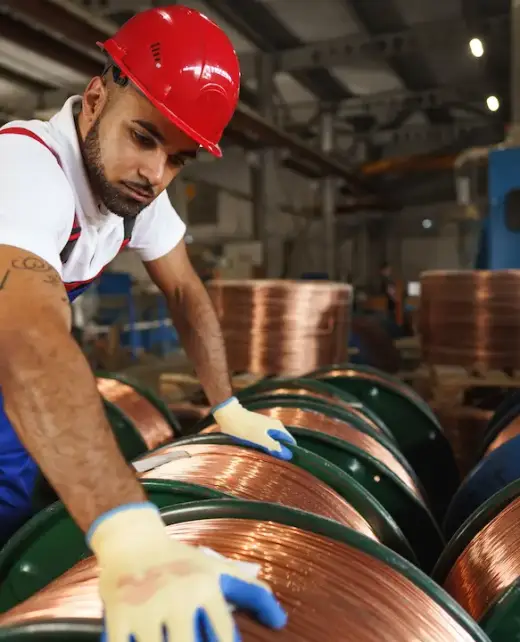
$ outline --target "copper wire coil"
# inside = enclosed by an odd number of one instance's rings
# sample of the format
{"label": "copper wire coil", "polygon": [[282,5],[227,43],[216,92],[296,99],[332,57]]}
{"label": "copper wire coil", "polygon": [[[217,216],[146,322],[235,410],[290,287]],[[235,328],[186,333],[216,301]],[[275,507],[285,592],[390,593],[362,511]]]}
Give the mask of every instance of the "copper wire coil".
{"label": "copper wire coil", "polygon": [[151,450],[171,441],[175,436],[169,423],[159,410],[147,399],[128,384],[112,379],[97,377],[97,383],[98,391],[104,399],[112,403],[122,411],[132,422],[149,450]]}
{"label": "copper wire coil", "polygon": [[[349,545],[292,527],[266,521],[219,518],[178,524],[165,527],[171,537],[188,544],[208,547],[229,558],[261,565],[260,578],[268,582],[289,614],[287,627],[275,633],[240,612],[235,617],[244,642],[267,642],[276,639],[282,642],[382,642],[471,642],[474,638],[447,612],[407,578],[383,562]],[[90,558],[81,562],[36,595],[0,616],[0,626],[55,620],[100,619],[103,612],[97,590],[98,571],[94,559]]]}
{"label": "copper wire coil", "polygon": [[520,367],[520,271],[512,270],[487,271],[483,270],[465,271],[442,271],[426,272],[421,275],[421,296],[419,328],[421,336],[423,360],[431,364],[461,366],[479,370],[500,369],[512,369]]}
{"label": "copper wire coil", "polygon": [[455,562],[443,585],[446,591],[452,595],[477,622],[489,607],[497,601],[501,595],[520,575],[520,498],[516,498],[475,536]]}
{"label": "copper wire coil", "polygon": [[159,454],[164,455],[171,452],[184,451],[188,453],[189,457],[173,460],[141,475],[142,478],[157,479],[167,479],[193,483],[231,494],[239,498],[276,503],[286,506],[299,509],[334,520],[359,532],[372,539],[378,538],[364,517],[335,491],[310,473],[290,463],[282,461],[265,454],[236,446],[230,446],[219,444],[170,446],[161,449]]}
{"label": "copper wire coil", "polygon": [[486,456],[498,448],[514,438],[520,434],[520,416],[513,419],[506,427],[499,432],[499,433],[487,448],[484,456]]}
{"label": "copper wire coil", "polygon": [[[361,431],[342,420],[330,417],[316,411],[298,408],[275,406],[270,408],[256,409],[257,413],[280,420],[285,426],[304,428],[338,438],[349,443],[378,460],[401,479],[418,500],[424,503],[424,499],[419,488],[410,474],[402,464],[388,448],[370,435]],[[218,425],[214,424],[200,431],[204,433],[220,432]]]}
{"label": "copper wire coil", "polygon": [[306,396],[332,404],[348,411],[364,421],[374,430],[379,433],[382,432],[380,426],[351,403],[348,402],[330,393],[317,392],[306,388],[284,388],[279,388],[266,391],[261,391],[248,397],[252,399],[256,396],[269,397],[275,397],[279,395]]}
{"label": "copper wire coil", "polygon": [[227,349],[229,366],[232,371],[264,375],[279,374],[298,376],[315,369],[347,358],[347,340],[349,328],[352,288],[345,284],[312,281],[262,280],[223,281],[208,282],[207,287],[221,325]]}

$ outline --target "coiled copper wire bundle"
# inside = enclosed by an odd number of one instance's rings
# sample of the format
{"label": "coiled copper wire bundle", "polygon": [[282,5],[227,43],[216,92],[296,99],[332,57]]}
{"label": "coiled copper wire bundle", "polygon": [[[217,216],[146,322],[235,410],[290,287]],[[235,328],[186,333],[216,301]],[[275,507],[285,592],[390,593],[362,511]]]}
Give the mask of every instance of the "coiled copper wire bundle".
{"label": "coiled copper wire bundle", "polygon": [[421,275],[421,295],[419,328],[421,337],[423,359],[430,364],[462,366],[477,370],[502,369],[512,369],[520,367],[520,271],[511,270],[497,271],[476,270],[472,271],[440,271],[426,272]]}
{"label": "coiled copper wire bundle", "polygon": [[242,281],[211,281],[207,287],[219,318],[227,349],[229,366],[232,371],[264,375],[281,374],[297,376],[347,357],[347,348],[352,288],[344,284],[313,281],[265,280],[246,280]]}
{"label": "coiled copper wire bundle", "polygon": [[[245,642],[267,642],[275,638],[281,642],[382,642],[471,642],[475,639],[441,606],[398,571],[376,558],[350,545],[292,527],[266,521],[219,518],[166,526],[171,537],[188,544],[208,547],[229,558],[261,565],[260,577],[269,584],[288,612],[289,620],[286,628],[276,633],[262,626],[246,615],[238,613],[237,622]],[[0,616],[0,626],[58,620],[101,619],[102,609],[97,590],[98,571],[94,559],[90,558],[81,562],[34,596]]]}
{"label": "coiled copper wire bundle", "polygon": [[[280,420],[286,426],[314,430],[330,436],[336,437],[351,444],[380,461],[384,465],[401,479],[401,480],[422,503],[426,503],[415,481],[403,465],[387,447],[372,436],[359,430],[342,420],[330,417],[317,411],[305,409],[277,406],[267,408],[256,409],[255,412]],[[221,430],[214,424],[200,431],[204,433],[213,433]]]}
{"label": "coiled copper wire bundle", "polygon": [[498,600],[501,595],[520,575],[520,498],[516,498],[479,532],[466,547],[456,561],[443,584],[445,590],[453,596],[475,620],[479,620],[487,609]]}
{"label": "coiled copper wire bundle", "polygon": [[[359,532],[372,539],[378,539],[365,518],[335,491],[308,472],[290,463],[279,460],[263,453],[235,446],[216,444],[200,445],[184,444],[177,446],[173,445],[164,447],[159,451],[161,455],[178,452],[186,452],[190,457],[174,459],[142,474],[141,478],[158,479],[172,479],[201,485],[234,495],[239,498],[276,503],[286,506],[299,509],[332,519]],[[149,458],[157,456],[158,452],[149,454]]]}
{"label": "coiled copper wire bundle", "polygon": [[379,433],[382,432],[380,426],[353,404],[340,398],[331,393],[317,392],[304,387],[300,388],[289,388],[279,387],[281,388],[271,389],[267,391],[260,391],[247,398],[252,399],[255,397],[272,397],[288,395],[289,396],[307,396],[319,401],[324,401],[329,404],[342,408],[366,422],[372,429]]}
{"label": "coiled copper wire bundle", "polygon": [[130,385],[114,379],[98,377],[97,382],[98,390],[102,397],[116,406],[130,419],[138,431],[149,450],[151,450],[171,441],[174,437],[173,431],[168,421],[153,404]]}

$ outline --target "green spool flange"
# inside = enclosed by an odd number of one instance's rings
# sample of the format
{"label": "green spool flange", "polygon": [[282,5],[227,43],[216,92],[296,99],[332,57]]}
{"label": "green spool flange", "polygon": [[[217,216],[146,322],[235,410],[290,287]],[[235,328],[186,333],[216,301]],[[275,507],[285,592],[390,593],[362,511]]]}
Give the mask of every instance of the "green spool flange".
{"label": "green spool flange", "polygon": [[[206,519],[235,519],[276,522],[321,535],[355,548],[375,558],[393,569],[412,582],[437,604],[460,626],[471,636],[474,642],[490,642],[489,638],[456,602],[425,575],[411,564],[385,547],[380,545],[361,535],[332,521],[274,504],[264,504],[256,502],[208,500],[200,503],[162,511],[163,520],[168,524],[173,524]],[[95,625],[91,622],[70,620],[44,623],[38,623],[0,629],[0,642],[97,642],[102,631],[101,621]]]}
{"label": "green spool flange", "polygon": [[130,377],[117,373],[100,371],[96,373],[96,377],[115,380],[132,387],[138,394],[149,401],[163,416],[171,428],[174,437],[180,436],[182,432],[181,426],[174,414],[169,409],[165,402],[156,395],[149,389]]}
{"label": "green spool flange", "polygon": [[[386,375],[365,368],[353,367],[347,364],[344,368],[353,371],[354,375],[346,377],[327,377],[327,371],[321,371],[315,374],[316,377],[353,394],[374,411],[379,416],[392,432],[401,450],[416,472],[424,487],[433,512],[438,521],[442,521],[445,511],[459,483],[459,475],[451,447],[430,409],[426,410],[424,402],[419,403],[415,398],[404,392],[402,381],[398,384]],[[376,376],[378,380],[368,379],[366,375]]]}
{"label": "green spool flange", "polygon": [[[56,502],[32,518],[14,535],[0,552],[0,612],[7,610],[16,604],[28,598],[82,559],[90,554],[83,533],[75,523],[61,502]],[[165,480],[142,480],[149,499],[160,508],[195,501],[199,499],[230,497],[223,493],[197,485]]]}
{"label": "green spool flange", "polygon": [[444,547],[443,536],[435,520],[428,509],[408,488],[396,475],[377,459],[345,441],[311,430],[287,426],[289,430],[297,440],[300,446],[324,458],[337,466],[357,481],[385,508],[395,521],[412,547],[422,570],[429,573],[438,559]]}
{"label": "green spool flange", "polygon": [[[456,561],[473,539],[488,524],[513,501],[520,497],[520,479],[508,485],[490,498],[470,517],[464,523],[448,543],[433,572],[433,577],[439,584],[443,584]],[[510,642],[520,639],[520,620],[518,616],[520,609],[520,581],[516,580],[505,590],[497,601],[489,607],[480,620],[480,624],[484,630],[494,642]]]}
{"label": "green spool flange", "polygon": [[[410,545],[394,519],[382,504],[361,486],[359,482],[331,462],[316,454],[298,446],[288,446],[293,454],[291,463],[305,470],[333,489],[355,509],[362,515],[372,528],[380,541],[414,563],[417,563],[416,557]],[[236,442],[228,436],[217,433],[212,433],[185,438],[174,443],[179,446],[191,444],[216,444],[237,446]],[[261,449],[241,444],[237,447],[261,451]]]}
{"label": "green spool flange", "polygon": [[[339,399],[346,404],[350,404],[356,407],[369,419],[380,428],[380,432],[389,436],[391,432],[381,419],[369,408],[353,395],[347,392],[325,382],[307,378],[289,378],[277,377],[262,380],[238,392],[236,396],[241,400],[259,395],[266,396],[270,396],[270,392],[278,388],[295,389],[305,389],[318,394],[330,395]],[[334,398],[329,402],[322,398],[320,401],[334,405]]]}

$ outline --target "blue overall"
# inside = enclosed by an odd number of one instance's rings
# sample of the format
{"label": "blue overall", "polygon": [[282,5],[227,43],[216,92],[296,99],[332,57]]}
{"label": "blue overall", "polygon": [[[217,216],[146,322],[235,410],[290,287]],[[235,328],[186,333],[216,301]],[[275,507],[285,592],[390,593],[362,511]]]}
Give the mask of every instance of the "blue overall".
{"label": "blue overall", "polygon": [[[34,511],[33,498],[36,484],[39,477],[39,468],[21,443],[4,410],[2,396],[0,391],[0,547],[4,545],[11,535],[26,521],[31,517]],[[75,214],[73,226],[67,243],[60,254],[62,265],[67,262],[81,234],[81,227]],[[43,145],[53,154],[57,161],[61,165],[59,157],[42,139],[32,132],[23,128],[13,127],[0,130],[0,134],[15,134],[29,136]],[[88,289],[95,279],[85,282],[65,283],[70,303]],[[120,251],[129,243],[134,221],[125,219],[124,239]]]}

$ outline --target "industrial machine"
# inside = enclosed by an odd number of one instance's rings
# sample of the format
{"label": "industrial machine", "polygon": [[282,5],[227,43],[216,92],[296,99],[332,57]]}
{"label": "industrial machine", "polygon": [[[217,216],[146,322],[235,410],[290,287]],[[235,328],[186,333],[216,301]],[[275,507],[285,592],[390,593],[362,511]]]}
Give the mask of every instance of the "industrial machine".
{"label": "industrial machine", "polygon": [[476,269],[516,269],[520,267],[520,147],[506,143],[494,146],[470,149],[462,153],[455,163],[455,174],[458,203],[465,208],[467,219],[480,220],[482,224],[477,255],[475,265]]}

